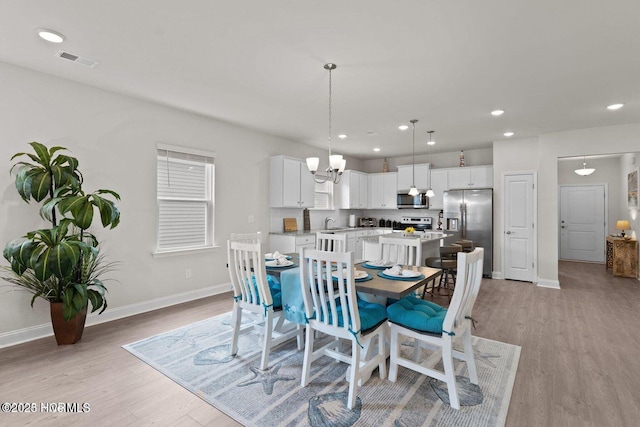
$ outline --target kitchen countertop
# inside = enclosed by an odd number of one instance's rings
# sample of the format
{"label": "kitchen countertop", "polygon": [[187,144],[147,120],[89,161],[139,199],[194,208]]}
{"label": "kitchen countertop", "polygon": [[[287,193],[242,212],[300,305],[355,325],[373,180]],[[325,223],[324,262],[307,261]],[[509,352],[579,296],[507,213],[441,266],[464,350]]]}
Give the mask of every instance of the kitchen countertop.
{"label": "kitchen countertop", "polygon": [[373,242],[377,242],[380,236],[388,237],[408,239],[415,239],[419,238],[422,243],[433,241],[439,241],[449,236],[445,233],[436,231],[434,232],[429,232],[421,233],[417,232],[412,236],[405,236],[402,232],[390,233],[381,235],[364,237],[363,240]]}
{"label": "kitchen countertop", "polygon": [[287,232],[271,232],[268,234],[281,235],[295,236],[310,235],[314,235],[318,232],[329,233],[342,232],[349,231],[368,230],[385,229],[389,229],[382,227],[345,227],[341,228],[332,228],[327,230],[323,229],[314,229],[307,231],[302,230]]}

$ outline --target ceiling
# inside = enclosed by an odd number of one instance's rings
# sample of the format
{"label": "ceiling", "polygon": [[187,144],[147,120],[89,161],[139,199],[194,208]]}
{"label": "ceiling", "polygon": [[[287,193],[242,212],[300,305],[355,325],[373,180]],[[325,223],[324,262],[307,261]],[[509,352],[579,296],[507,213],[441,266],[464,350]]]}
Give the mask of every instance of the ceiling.
{"label": "ceiling", "polygon": [[[323,0],[255,0],[235,1],[115,0],[103,1],[0,0],[0,61],[182,109],[307,144],[328,147],[328,73],[323,67],[328,61],[338,64],[333,74],[333,151],[362,159],[411,155],[411,130],[400,132],[397,126],[416,118],[416,153],[427,153],[427,130],[435,130],[433,153],[491,147],[493,141],[505,140],[504,131],[515,131],[514,139],[550,132],[640,122],[640,2],[634,0],[603,1],[599,0]],[[37,38],[36,28],[50,28],[66,35],[66,41],[58,46]],[[100,62],[93,69],[56,57],[59,49]],[[604,107],[617,102],[626,104],[620,111],[609,111]],[[500,118],[489,115],[497,107],[506,111]],[[349,134],[345,140],[336,139],[337,133]]]}

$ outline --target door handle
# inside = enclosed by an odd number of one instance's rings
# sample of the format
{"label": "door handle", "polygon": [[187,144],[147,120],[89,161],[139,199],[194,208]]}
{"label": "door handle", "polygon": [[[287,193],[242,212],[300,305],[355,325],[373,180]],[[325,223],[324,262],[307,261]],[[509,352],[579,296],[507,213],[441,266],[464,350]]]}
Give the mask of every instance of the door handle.
{"label": "door handle", "polygon": [[513,233],[511,231],[507,231],[506,234],[508,234],[508,235]]}

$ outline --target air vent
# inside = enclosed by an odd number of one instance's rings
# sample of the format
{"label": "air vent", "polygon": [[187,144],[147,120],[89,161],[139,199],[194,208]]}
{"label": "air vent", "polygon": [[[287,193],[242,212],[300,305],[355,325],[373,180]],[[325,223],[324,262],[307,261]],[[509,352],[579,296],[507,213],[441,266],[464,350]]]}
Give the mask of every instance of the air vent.
{"label": "air vent", "polygon": [[76,55],[70,53],[62,50],[60,50],[55,54],[60,58],[74,62],[88,67],[93,68],[99,64],[99,62],[89,58]]}

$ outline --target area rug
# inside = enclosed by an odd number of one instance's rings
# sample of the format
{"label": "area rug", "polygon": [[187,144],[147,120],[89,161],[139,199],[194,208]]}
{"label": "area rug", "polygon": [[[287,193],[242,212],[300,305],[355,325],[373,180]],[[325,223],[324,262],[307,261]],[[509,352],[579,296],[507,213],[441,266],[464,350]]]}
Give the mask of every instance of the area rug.
{"label": "area rug", "polygon": [[[311,381],[307,388],[299,386],[304,352],[298,351],[294,339],[272,350],[267,371],[258,370],[261,353],[257,331],[241,335],[238,354],[234,357],[230,356],[231,314],[228,313],[123,346],[128,351],[193,393],[245,426],[341,426],[503,426],[505,421],[520,354],[520,347],[500,342],[475,337],[473,342],[479,379],[478,387],[469,383],[465,363],[456,363],[461,410],[450,409],[446,384],[399,366],[397,383],[380,378],[377,369],[369,381],[359,388],[356,407],[351,411],[346,408],[348,385],[345,376],[347,366],[325,356],[312,364]],[[403,350],[413,354],[412,342],[403,342]],[[243,320],[243,327],[249,327],[252,322]]]}

